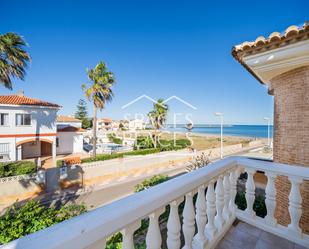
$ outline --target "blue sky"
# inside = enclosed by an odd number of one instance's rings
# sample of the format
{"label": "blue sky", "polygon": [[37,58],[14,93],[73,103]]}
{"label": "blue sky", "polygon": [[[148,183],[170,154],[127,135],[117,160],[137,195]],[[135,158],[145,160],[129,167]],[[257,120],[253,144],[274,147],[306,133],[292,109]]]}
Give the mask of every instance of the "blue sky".
{"label": "blue sky", "polygon": [[[78,99],[84,98],[80,85],[87,82],[86,68],[94,67],[97,62],[104,60],[112,72],[116,75],[117,83],[114,88],[115,98],[98,116],[119,119],[129,112],[145,113],[151,109],[151,103],[146,100],[137,103],[128,110],[121,110],[122,106],[144,93],[154,98],[167,98],[173,95],[177,95],[198,108],[193,111],[174,100],[169,103],[171,112],[192,113],[193,123],[219,123],[212,113],[219,111],[224,113],[226,124],[264,124],[263,116],[273,116],[273,98],[267,94],[267,90],[237,62],[231,56],[231,47],[247,40],[252,40],[261,35],[267,36],[274,31],[282,31],[290,25],[303,23],[308,17],[309,1],[261,1],[255,2],[241,1],[89,1],[5,1],[1,3],[1,16],[0,33],[16,32],[22,35],[30,45],[28,50],[32,57],[32,62],[28,70],[25,82],[15,80],[13,92],[0,88],[1,94],[11,94],[24,89],[26,96],[39,98],[62,105],[61,114],[71,114],[75,112]],[[88,109],[91,115],[91,104]]]}

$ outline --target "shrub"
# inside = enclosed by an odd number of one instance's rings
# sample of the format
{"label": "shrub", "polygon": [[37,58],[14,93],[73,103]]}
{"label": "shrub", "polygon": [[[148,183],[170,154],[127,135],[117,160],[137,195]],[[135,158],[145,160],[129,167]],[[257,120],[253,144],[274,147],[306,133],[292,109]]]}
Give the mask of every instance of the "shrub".
{"label": "shrub", "polygon": [[112,142],[116,144],[122,144],[122,139],[115,137],[117,136],[113,133],[114,134],[108,134],[108,139]]}
{"label": "shrub", "polygon": [[12,162],[0,163],[0,177],[6,177],[19,175],[28,174],[36,172],[36,170],[37,168],[35,163],[31,161],[14,161],[16,162]]}
{"label": "shrub", "polygon": [[[190,140],[186,139],[177,139],[176,141],[172,140],[167,140],[158,138],[157,147],[158,148],[160,148],[160,151],[167,151],[183,149],[187,147],[192,144],[191,143]],[[134,148],[135,150],[142,149],[153,148],[156,146],[154,146],[152,138],[149,136],[138,136]]]}
{"label": "shrub", "polygon": [[108,160],[118,158],[123,158],[124,156],[143,155],[151,154],[160,152],[160,149],[156,148],[158,149],[152,148],[154,149],[149,149],[139,150],[127,152],[122,153],[106,154],[100,154],[95,157],[86,158],[81,160],[82,163],[86,163],[91,162]]}
{"label": "shrub", "polygon": [[188,166],[186,167],[186,171],[189,172],[193,171],[206,166],[211,162],[210,160],[210,156],[211,152],[210,151],[208,155],[207,155],[204,153],[203,153],[199,156],[197,156],[190,161]]}
{"label": "shrub", "polygon": [[156,175],[148,179],[144,180],[143,182],[135,186],[135,192],[139,192],[144,190],[161,183],[166,181],[169,180],[169,177],[164,175]]}
{"label": "shrub", "polygon": [[28,201],[24,206],[19,207],[15,204],[6,211],[0,218],[0,243],[7,243],[11,241],[19,238],[26,235],[37,231],[63,221],[87,211],[84,205],[71,204],[66,206],[63,206],[59,209],[51,207],[46,207],[42,205],[37,201]]}
{"label": "shrub", "polygon": [[145,149],[154,148],[154,145],[151,137],[147,136],[138,136],[135,143],[134,148],[136,150],[141,149]]}
{"label": "shrub", "polygon": [[[256,213],[256,215],[263,218],[266,216],[267,212],[266,206],[265,203],[265,197],[261,195],[259,195],[255,197],[255,200],[253,205],[253,209]],[[236,198],[235,199],[235,203],[238,207],[239,209],[244,210],[248,207],[247,206],[245,195],[245,192],[237,192]]]}

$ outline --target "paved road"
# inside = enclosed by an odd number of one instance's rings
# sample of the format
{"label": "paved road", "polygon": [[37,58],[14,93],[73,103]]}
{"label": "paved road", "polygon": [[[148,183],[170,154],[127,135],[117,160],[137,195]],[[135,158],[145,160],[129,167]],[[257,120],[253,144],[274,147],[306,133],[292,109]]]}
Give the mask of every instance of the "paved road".
{"label": "paved road", "polygon": [[[105,205],[114,201],[130,195],[134,193],[134,189],[136,185],[142,182],[142,181],[151,177],[152,176],[148,175],[147,176],[136,178],[132,180],[128,180],[123,182],[106,186],[96,186],[95,189],[91,189],[84,193],[80,193],[78,196],[74,195],[74,198],[77,203],[85,203],[88,209],[92,209],[101,206]],[[168,175],[173,177],[182,174],[186,171],[186,166],[184,165],[174,169],[170,169],[166,171],[162,171],[160,174]],[[242,155],[253,149],[251,148],[240,152],[234,154],[236,155]],[[157,172],[153,174],[158,174]]]}

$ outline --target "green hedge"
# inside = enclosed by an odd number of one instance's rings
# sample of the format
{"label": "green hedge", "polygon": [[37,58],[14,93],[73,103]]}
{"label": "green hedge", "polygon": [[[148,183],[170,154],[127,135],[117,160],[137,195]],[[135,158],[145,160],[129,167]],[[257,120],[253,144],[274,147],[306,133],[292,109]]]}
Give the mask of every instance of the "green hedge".
{"label": "green hedge", "polygon": [[81,160],[83,164],[84,163],[88,163],[91,162],[108,160],[118,158],[122,158],[126,156],[140,155],[144,155],[156,153],[160,152],[160,149],[152,148],[153,149],[148,149],[132,151],[128,152],[121,153],[107,154],[100,154],[95,157],[86,158]]}
{"label": "green hedge", "polygon": [[[157,144],[157,148],[160,148],[160,151],[167,151],[183,149],[191,145],[191,144],[190,140],[186,139],[177,139],[176,141],[172,140],[160,139],[159,137]],[[156,146],[154,146],[152,138],[148,136],[138,136],[137,139],[134,149],[136,150],[141,149],[153,148]]]}
{"label": "green hedge", "polygon": [[149,187],[154,186],[161,183],[166,181],[169,180],[169,177],[164,175],[156,175],[148,179],[144,180],[143,182],[135,186],[135,192],[139,192],[149,188]]}
{"label": "green hedge", "polygon": [[108,134],[108,139],[112,142],[116,144],[122,144],[122,139],[118,138],[117,138],[115,134]]}
{"label": "green hedge", "polygon": [[0,163],[0,177],[6,177],[20,175],[32,173],[36,172],[37,168],[35,163],[31,161],[14,161],[16,162],[12,162]]}
{"label": "green hedge", "polygon": [[[253,209],[256,213],[256,215],[263,218],[266,216],[267,212],[265,201],[265,197],[261,195],[259,195],[255,197],[255,200],[253,205]],[[244,210],[247,208],[246,198],[245,196],[245,192],[237,192],[236,199],[235,197],[235,202],[239,209]]]}
{"label": "green hedge", "polygon": [[13,240],[17,239],[26,235],[32,233],[50,226],[86,212],[86,207],[83,205],[72,204],[64,206],[58,209],[51,207],[46,207],[42,205],[37,201],[28,201],[24,206],[19,207],[15,204],[6,211],[0,218],[0,243],[7,243]]}

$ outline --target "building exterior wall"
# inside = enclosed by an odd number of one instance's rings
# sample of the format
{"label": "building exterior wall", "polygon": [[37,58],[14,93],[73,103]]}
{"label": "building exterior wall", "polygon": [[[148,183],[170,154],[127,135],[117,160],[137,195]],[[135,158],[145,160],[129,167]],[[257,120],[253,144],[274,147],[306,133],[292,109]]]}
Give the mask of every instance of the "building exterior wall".
{"label": "building exterior wall", "polygon": [[[290,71],[276,77],[271,80],[270,89],[274,95],[274,150],[274,161],[282,163],[301,165],[309,168],[309,66],[305,66]],[[276,180],[277,198],[276,217],[279,223],[287,226],[290,222],[290,218],[288,208],[288,195],[292,186],[286,177],[280,176]],[[303,214],[301,220],[301,227],[303,231],[309,234],[309,182],[305,181],[301,187],[301,191],[303,199]]]}
{"label": "building exterior wall", "polygon": [[[28,157],[39,155],[39,151],[31,151],[37,147],[34,147],[30,144],[41,139],[53,143],[56,137],[56,117],[58,109],[56,108],[43,107],[29,106],[6,106],[0,105],[0,113],[6,113],[9,115],[8,120],[8,125],[4,126],[0,126],[0,144],[8,144],[9,150],[9,161],[13,161],[22,159],[23,154]],[[31,114],[31,125],[20,126],[16,125],[16,114]],[[28,141],[32,141],[27,144],[23,143]],[[36,146],[39,147],[39,141]],[[17,145],[24,144],[21,146]]]}
{"label": "building exterior wall", "polygon": [[73,132],[58,132],[57,136],[58,140],[57,154],[66,154],[79,153],[83,152],[83,135],[79,133]]}

